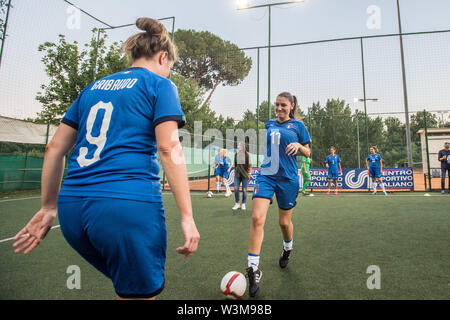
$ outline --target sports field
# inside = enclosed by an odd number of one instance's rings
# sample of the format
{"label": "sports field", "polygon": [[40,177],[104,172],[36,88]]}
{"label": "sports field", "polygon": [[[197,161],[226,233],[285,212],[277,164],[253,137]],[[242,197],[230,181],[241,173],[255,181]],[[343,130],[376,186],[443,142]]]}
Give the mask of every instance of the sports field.
{"label": "sports field", "polygon": [[[282,247],[276,203],[271,206],[268,215],[260,265],[263,274],[259,299],[450,299],[450,214],[448,207],[450,196],[433,193],[428,198],[422,193],[404,193],[372,196],[360,193],[335,196],[318,194],[314,197],[298,196],[299,203],[294,212],[294,249],[288,268],[281,270],[277,264]],[[28,256],[13,253],[11,237],[22,227],[40,206],[39,194],[18,194],[0,200],[0,299],[115,299],[112,283],[82,259],[65,241],[56,223],[40,246]],[[164,196],[166,211],[168,235],[168,245],[166,275],[166,287],[158,299],[223,299],[219,287],[222,276],[229,271],[236,270],[244,272],[247,265],[247,246],[252,205],[250,200],[246,211],[232,211],[233,198],[224,198],[223,194],[209,199],[202,193],[192,193],[195,218],[201,237],[198,251],[187,260],[176,254],[175,248],[184,242],[179,225],[179,217],[172,195],[168,192]],[[71,274],[65,273],[70,265],[80,266],[81,274],[81,289],[68,289],[66,283]],[[367,268],[374,265],[379,267],[381,288],[368,290],[367,281],[371,274],[366,273]],[[247,291],[243,299],[249,299]]]}

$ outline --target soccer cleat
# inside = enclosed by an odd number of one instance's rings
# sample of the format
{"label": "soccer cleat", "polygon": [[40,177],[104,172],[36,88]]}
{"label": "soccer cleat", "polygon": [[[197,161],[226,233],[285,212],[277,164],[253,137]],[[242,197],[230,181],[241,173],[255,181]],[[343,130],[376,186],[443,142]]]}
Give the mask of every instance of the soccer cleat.
{"label": "soccer cleat", "polygon": [[226,196],[227,198],[231,196],[233,194],[230,192],[226,192],[225,194],[225,198]]}
{"label": "soccer cleat", "polygon": [[372,193],[372,195],[375,195],[377,192],[375,189]]}
{"label": "soccer cleat", "polygon": [[302,190],[301,192],[303,196],[309,196],[310,194],[305,191]]}
{"label": "soccer cleat", "polygon": [[330,191],[329,191],[325,194],[330,195]]}
{"label": "soccer cleat", "polygon": [[389,194],[385,191],[384,190],[384,195],[387,196]]}
{"label": "soccer cleat", "polygon": [[283,247],[283,251],[281,256],[279,260],[279,264],[281,268],[285,268],[287,265],[289,261],[289,257],[292,250],[285,250]]}
{"label": "soccer cleat", "polygon": [[[445,194],[445,190],[441,190],[441,194]],[[450,192],[450,191],[449,190],[449,192]]]}
{"label": "soccer cleat", "polygon": [[338,195],[338,191],[335,191],[334,194],[337,195]]}
{"label": "soccer cleat", "polygon": [[236,203],[232,208],[233,212],[234,211],[240,208],[240,204],[238,203]]}
{"label": "soccer cleat", "polygon": [[249,281],[249,293],[250,297],[255,297],[257,294],[259,290],[259,283],[262,277],[262,272],[258,268],[255,272],[252,267],[248,267],[246,270]]}
{"label": "soccer cleat", "polygon": [[246,210],[246,205],[243,203],[241,206],[241,210]]}

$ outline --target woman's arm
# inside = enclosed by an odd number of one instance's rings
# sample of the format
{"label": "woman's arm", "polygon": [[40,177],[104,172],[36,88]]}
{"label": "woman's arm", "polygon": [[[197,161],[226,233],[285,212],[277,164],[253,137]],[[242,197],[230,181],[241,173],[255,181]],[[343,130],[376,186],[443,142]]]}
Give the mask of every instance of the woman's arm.
{"label": "woman's arm", "polygon": [[183,152],[178,136],[178,126],[176,121],[166,121],[157,125],[155,129],[157,145],[158,150],[163,168],[172,191],[181,216],[181,226],[185,241],[184,245],[176,249],[178,253],[188,257],[194,253],[197,249],[200,236],[197,230],[193,216],[192,207],[189,189],[186,166]]}
{"label": "woman's arm", "polygon": [[290,155],[294,155],[298,154],[298,152],[302,153],[305,157],[310,157],[310,150],[309,143],[304,145],[301,144],[297,142],[293,142],[295,143],[290,143],[286,148],[286,154]]}
{"label": "woman's arm", "polygon": [[63,174],[64,166],[64,158],[67,153],[72,147],[76,141],[77,131],[68,125],[61,123],[52,139],[45,149],[45,153],[41,179],[41,208],[21,231],[18,232],[14,238],[16,242],[12,245],[17,248],[14,253],[18,253],[24,250],[24,254],[30,253],[43,239],[52,226],[57,214],[57,199]]}

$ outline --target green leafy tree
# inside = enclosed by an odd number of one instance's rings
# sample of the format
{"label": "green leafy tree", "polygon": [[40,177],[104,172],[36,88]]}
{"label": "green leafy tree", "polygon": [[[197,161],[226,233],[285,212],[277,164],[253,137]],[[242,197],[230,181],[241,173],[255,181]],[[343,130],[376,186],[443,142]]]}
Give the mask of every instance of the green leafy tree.
{"label": "green leafy tree", "polygon": [[197,80],[199,87],[210,91],[203,104],[208,104],[214,92],[219,85],[228,86],[235,86],[241,83],[249,73],[253,61],[241,50],[234,44],[206,31],[184,30],[180,29],[175,32],[175,43],[178,48],[179,59],[174,66],[174,70],[179,74],[187,78]]}
{"label": "green leafy tree", "polygon": [[384,134],[385,138],[385,143],[381,151],[385,166],[403,166],[407,161],[406,135],[405,130],[405,125],[397,118],[393,117],[389,117],[384,120],[385,128]]}
{"label": "green leafy tree", "polygon": [[5,34],[5,26],[6,20],[5,22],[6,17],[6,13],[8,9],[9,4],[8,0],[0,0],[0,39],[3,43],[3,41],[6,35]]}
{"label": "green leafy tree", "polygon": [[130,64],[126,56],[121,53],[121,45],[115,42],[107,48],[104,40],[108,37],[105,34],[97,43],[97,30],[94,29],[91,41],[81,49],[77,41],[71,43],[67,42],[64,35],[59,35],[58,43],[46,42],[39,46],[38,50],[44,53],[42,60],[45,66],[45,70],[49,79],[49,83],[41,85],[42,91],[38,92],[36,98],[43,106],[42,110],[38,115],[36,122],[41,122],[58,124],[60,119],[75,100],[82,90],[92,82],[110,74],[115,73],[127,68]]}

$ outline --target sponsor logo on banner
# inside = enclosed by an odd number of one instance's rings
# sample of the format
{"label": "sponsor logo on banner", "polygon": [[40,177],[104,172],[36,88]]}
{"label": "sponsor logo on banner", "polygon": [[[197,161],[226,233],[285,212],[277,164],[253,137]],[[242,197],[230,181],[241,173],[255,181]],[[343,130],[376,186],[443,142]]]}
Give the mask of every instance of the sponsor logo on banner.
{"label": "sponsor logo on banner", "polygon": [[[404,168],[384,168],[383,171],[382,180],[385,184],[387,190],[414,189],[413,169],[409,167]],[[343,173],[338,178],[338,187],[343,189],[354,190],[366,190],[372,188],[372,182],[367,169],[343,169]],[[312,181],[308,188],[319,189],[323,189],[328,188],[327,169],[323,168],[311,168],[310,171]],[[254,186],[255,184],[256,177],[260,172],[259,168],[254,167],[252,171],[251,177],[249,181],[249,186]],[[232,169],[226,183],[230,186],[234,186],[234,167]],[[299,182],[301,187],[303,183],[303,177],[299,172]]]}

